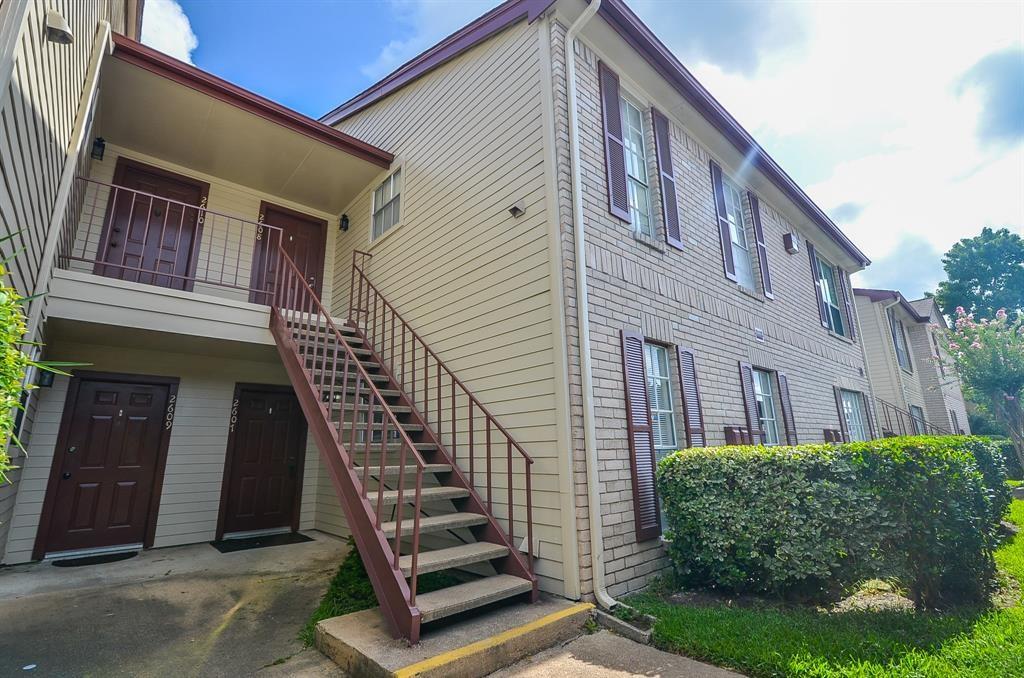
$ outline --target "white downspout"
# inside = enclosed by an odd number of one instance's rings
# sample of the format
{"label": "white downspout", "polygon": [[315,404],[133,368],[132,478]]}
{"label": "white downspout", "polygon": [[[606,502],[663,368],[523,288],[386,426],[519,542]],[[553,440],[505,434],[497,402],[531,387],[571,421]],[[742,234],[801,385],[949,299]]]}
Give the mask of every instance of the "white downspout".
{"label": "white downspout", "polygon": [[600,606],[609,609],[618,604],[609,594],[605,586],[603,532],[598,485],[599,470],[597,462],[596,431],[594,420],[593,389],[589,321],[582,186],[581,178],[574,41],[580,31],[599,10],[602,0],[591,0],[589,5],[567,30],[565,41],[565,52],[567,81],[571,184],[573,207],[572,212],[574,235],[576,304],[580,348],[584,429],[584,448],[587,467],[588,515],[590,531],[592,572],[595,598]]}

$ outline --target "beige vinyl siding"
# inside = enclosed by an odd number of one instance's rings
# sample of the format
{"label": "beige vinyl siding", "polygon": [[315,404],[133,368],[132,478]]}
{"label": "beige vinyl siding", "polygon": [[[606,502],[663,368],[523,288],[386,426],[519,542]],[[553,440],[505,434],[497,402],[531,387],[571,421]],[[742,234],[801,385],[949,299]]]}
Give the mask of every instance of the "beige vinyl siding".
{"label": "beige vinyl siding", "polygon": [[[220,357],[56,341],[48,348],[49,359],[64,360],[72,358],[92,363],[91,370],[180,377],[180,383],[165,472],[154,547],[209,541],[215,537],[228,436],[228,423],[236,383],[288,384],[287,376],[272,349],[266,349],[267,362]],[[20,563],[30,559],[56,445],[69,379],[59,376],[52,387],[40,390],[35,430],[20,483],[4,563]],[[312,529],[316,522],[320,468],[319,455],[310,435],[307,442],[299,529]]]}
{"label": "beige vinyl siding", "polygon": [[865,296],[855,295],[858,312],[861,322],[862,340],[864,345],[865,359],[868,374],[875,396],[906,410],[900,375],[901,371],[897,363],[884,303],[875,303]]}
{"label": "beige vinyl siding", "polygon": [[[23,295],[32,294],[41,268],[48,227],[57,199],[59,178],[66,159],[73,129],[76,120],[98,23],[109,10],[113,30],[123,33],[123,2],[60,0],[4,0],[0,9],[0,237],[14,235],[0,244],[0,260],[18,253],[9,264],[9,282]],[[22,473],[19,468],[9,474],[11,482],[0,488],[0,551],[4,546],[13,515],[14,498]],[[71,45],[59,45],[45,40],[42,28],[46,9],[54,9],[67,19],[75,38]],[[25,441],[31,438],[34,416],[28,416],[21,433]],[[11,450],[14,463],[20,466],[25,461],[17,450]],[[29,402],[30,414],[35,414],[34,396]],[[38,333],[32,340],[42,339]]]}
{"label": "beige vinyl siding", "polygon": [[[407,320],[536,460],[533,470],[534,532],[540,555],[536,568],[543,589],[560,594],[563,578],[555,396],[552,298],[541,101],[540,54],[537,28],[523,21],[337,126],[341,130],[394,153],[404,179],[400,224],[370,243],[372,185],[345,210],[351,220],[351,230],[339,237],[336,250],[334,314],[347,317],[352,250],[372,250],[369,276]],[[507,518],[503,453],[494,457],[494,511],[499,521]],[[525,534],[525,508],[516,503],[516,541]],[[456,447],[465,444],[467,421],[457,422]],[[522,199],[526,213],[516,220],[507,209]],[[516,489],[522,486],[522,468],[518,459],[513,474]],[[446,443],[450,443],[450,420],[438,429]],[[477,474],[478,491],[483,489],[483,474]]]}
{"label": "beige vinyl siding", "polygon": [[[219,214],[208,214],[203,226],[202,239],[196,258],[196,276],[215,282],[222,280],[227,284],[245,286],[250,284],[254,247],[261,200],[301,212],[327,221],[325,253],[333,252],[339,216],[324,213],[230,182],[118,146],[108,141],[104,161],[93,161],[89,179],[112,185],[118,158],[123,156],[152,166],[165,169],[209,184],[208,209]],[[97,248],[100,243],[110,190],[107,186],[90,183],[86,187],[80,223],[73,251],[75,257],[84,257],[91,262],[71,261],[69,269],[92,273]],[[218,285],[196,282],[193,292],[243,301],[249,300],[248,292]],[[332,256],[325,254],[323,277],[323,300],[326,306],[330,304],[335,261]]]}

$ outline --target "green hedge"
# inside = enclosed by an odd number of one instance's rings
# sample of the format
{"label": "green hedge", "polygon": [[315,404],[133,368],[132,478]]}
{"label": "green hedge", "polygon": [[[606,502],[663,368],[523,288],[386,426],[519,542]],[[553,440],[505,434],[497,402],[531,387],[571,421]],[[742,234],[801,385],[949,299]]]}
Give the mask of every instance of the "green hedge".
{"label": "green hedge", "polygon": [[688,449],[669,456],[659,464],[659,492],[668,522],[669,556],[683,585],[718,588],[733,592],[758,592],[790,597],[830,598],[866,577],[900,577],[920,607],[979,600],[986,596],[994,573],[993,556],[999,520],[1005,509],[1005,469],[999,449],[986,439],[959,436],[939,437],[922,436],[884,439],[863,443],[785,447],[731,447]]}

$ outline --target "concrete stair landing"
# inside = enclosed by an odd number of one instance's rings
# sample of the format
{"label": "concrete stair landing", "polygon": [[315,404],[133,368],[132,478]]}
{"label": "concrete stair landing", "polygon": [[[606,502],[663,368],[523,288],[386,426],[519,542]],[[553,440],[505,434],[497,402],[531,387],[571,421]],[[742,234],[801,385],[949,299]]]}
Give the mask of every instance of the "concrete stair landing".
{"label": "concrete stair landing", "polygon": [[[333,660],[350,677],[413,677],[478,678],[510,665],[521,659],[581,635],[585,624],[591,618],[593,605],[544,596],[536,603],[483,609],[449,622],[437,630],[425,627],[419,643],[410,647],[404,639],[392,639],[378,608],[324,620],[316,626],[316,643],[318,649]],[[420,611],[426,616],[432,594],[418,596]],[[436,592],[451,595],[456,586]]]}

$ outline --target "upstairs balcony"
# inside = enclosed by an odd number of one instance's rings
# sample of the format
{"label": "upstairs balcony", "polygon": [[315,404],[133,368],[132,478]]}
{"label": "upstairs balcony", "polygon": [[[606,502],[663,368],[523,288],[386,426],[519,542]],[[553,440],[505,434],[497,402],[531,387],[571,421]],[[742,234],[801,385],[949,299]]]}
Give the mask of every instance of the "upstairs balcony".
{"label": "upstairs balcony", "polygon": [[91,138],[104,140],[83,152],[58,241],[56,268],[48,299],[48,325],[58,331],[72,324],[107,333],[110,327],[271,345],[268,303],[272,296],[279,244],[295,261],[318,296],[330,307],[334,262],[334,245],[342,210],[387,175],[392,157],[387,153],[123,37],[116,37],[114,52],[104,61]]}

